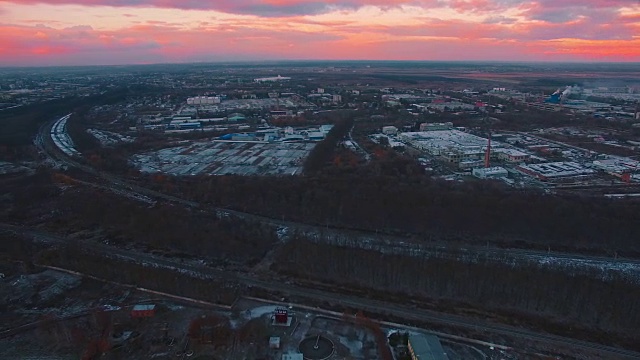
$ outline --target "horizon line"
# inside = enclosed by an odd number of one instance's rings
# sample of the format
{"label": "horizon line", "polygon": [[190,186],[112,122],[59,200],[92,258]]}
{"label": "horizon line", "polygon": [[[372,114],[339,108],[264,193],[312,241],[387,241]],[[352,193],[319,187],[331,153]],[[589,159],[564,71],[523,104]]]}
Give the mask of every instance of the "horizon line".
{"label": "horizon line", "polygon": [[373,59],[369,60],[357,59],[331,59],[327,60],[317,59],[254,59],[250,60],[222,60],[200,61],[176,62],[140,63],[106,64],[46,65],[0,65],[0,69],[26,69],[63,68],[98,67],[117,67],[140,66],[177,65],[202,65],[213,64],[235,65],[233,64],[268,65],[264,63],[341,63],[339,62],[349,63],[446,63],[493,64],[527,64],[531,65],[542,64],[571,64],[594,65],[604,65],[608,64],[617,65],[640,65],[640,61],[611,61],[567,60],[562,61],[556,60],[414,60],[410,59],[404,60],[397,60]]}

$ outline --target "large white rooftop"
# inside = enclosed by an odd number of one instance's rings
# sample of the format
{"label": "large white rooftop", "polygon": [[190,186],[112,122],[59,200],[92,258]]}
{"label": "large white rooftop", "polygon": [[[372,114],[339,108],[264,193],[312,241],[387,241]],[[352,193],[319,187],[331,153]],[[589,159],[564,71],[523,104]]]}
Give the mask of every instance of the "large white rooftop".
{"label": "large white rooftop", "polygon": [[400,139],[424,146],[425,147],[435,149],[456,149],[461,151],[470,150],[479,150],[487,147],[488,139],[457,130],[435,130],[437,131],[417,132],[408,132],[400,134]]}
{"label": "large white rooftop", "polygon": [[548,178],[570,176],[585,175],[594,173],[594,170],[586,168],[583,166],[575,162],[555,162],[551,163],[547,163],[535,164],[520,166],[519,169],[541,175]]}

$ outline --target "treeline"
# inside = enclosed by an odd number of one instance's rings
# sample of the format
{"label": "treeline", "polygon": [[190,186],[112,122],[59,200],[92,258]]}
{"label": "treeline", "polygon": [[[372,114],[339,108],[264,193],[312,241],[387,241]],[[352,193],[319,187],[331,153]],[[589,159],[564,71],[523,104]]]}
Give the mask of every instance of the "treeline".
{"label": "treeline", "polygon": [[[4,179],[0,183],[3,189],[3,206],[0,212],[0,222],[16,224],[39,225],[44,222],[49,230],[55,232],[82,231],[98,232],[110,242],[131,243],[176,254],[196,254],[203,258],[221,263],[234,263],[251,264],[257,262],[278,239],[275,230],[269,226],[234,218],[217,217],[213,214],[166,204],[151,205],[98,189],[76,185],[74,179],[65,175],[43,171],[31,177],[16,179]],[[59,185],[66,188],[61,195]]]}
{"label": "treeline", "polygon": [[388,158],[348,172],[301,177],[247,177],[239,176],[197,177],[193,179],[177,179],[165,177],[159,182],[149,175],[147,183],[161,191],[167,191],[194,200],[275,218],[321,225],[409,235],[426,241],[448,239],[474,244],[492,243],[499,246],[562,250],[611,254],[615,251],[624,256],[640,256],[640,227],[637,226],[640,212],[640,202],[613,200],[590,197],[549,195],[533,190],[515,190],[490,182],[454,183],[436,180],[420,175],[413,162],[402,158]]}
{"label": "treeline", "polygon": [[88,111],[90,110],[90,106],[83,106],[76,109],[67,122],[66,128],[68,134],[74,142],[75,147],[79,152],[84,153],[90,150],[94,150],[100,147],[100,144],[96,138],[87,132],[90,125],[87,116]]}
{"label": "treeline", "polygon": [[535,264],[497,264],[489,261],[472,263],[445,259],[421,258],[385,255],[377,252],[342,248],[309,242],[303,239],[297,239],[286,244],[274,265],[276,271],[304,279],[316,280],[361,289],[369,289],[398,294],[406,301],[424,299],[447,303],[454,309],[467,307],[489,311],[508,320],[519,313],[524,318],[545,318],[550,323],[611,334],[613,338],[624,339],[631,342],[640,340],[640,314],[637,310],[640,305],[640,287],[629,283],[613,274],[605,281],[592,276],[576,275]]}
{"label": "treeline", "polygon": [[304,174],[313,174],[317,172],[334,158],[336,147],[340,141],[342,141],[353,125],[353,118],[347,117],[336,122],[331,130],[327,134],[324,140],[320,142],[312,149],[304,163]]}
{"label": "treeline", "polygon": [[278,240],[275,230],[269,226],[233,218],[219,218],[212,214],[166,204],[157,204],[153,207],[97,190],[79,188],[76,192],[69,192],[59,199],[59,214],[50,222],[51,226],[66,229],[103,229],[108,241],[143,244],[152,249],[161,249],[190,254],[221,262],[252,263],[257,262],[269,249],[272,244]]}
{"label": "treeline", "polygon": [[103,255],[84,251],[72,243],[70,243],[60,249],[43,252],[38,256],[37,263],[43,265],[55,266],[112,281],[163,292],[202,300],[215,303],[231,305],[238,295],[239,288],[236,283],[219,279],[201,278],[190,275],[175,270],[143,265],[126,261],[107,258]]}

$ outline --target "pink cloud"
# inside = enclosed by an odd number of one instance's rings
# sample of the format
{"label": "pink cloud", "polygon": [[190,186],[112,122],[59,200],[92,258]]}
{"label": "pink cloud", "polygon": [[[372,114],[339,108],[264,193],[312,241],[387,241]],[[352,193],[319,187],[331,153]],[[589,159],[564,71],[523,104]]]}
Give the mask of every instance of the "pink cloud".
{"label": "pink cloud", "polygon": [[72,0],[6,0],[12,3],[33,5],[45,3],[54,5],[69,4],[92,6],[135,7],[149,7],[206,10],[215,10],[229,13],[244,14],[252,14],[262,16],[283,16],[306,15],[324,13],[334,9],[356,9],[368,5],[384,7],[393,7],[403,5],[418,5],[433,4],[437,0],[218,0],[212,1],[190,0]]}
{"label": "pink cloud", "polygon": [[585,40],[575,39],[519,41],[490,38],[491,34],[502,31],[499,25],[473,26],[459,22],[441,22],[428,31],[414,26],[392,31],[385,28],[368,29],[367,33],[356,32],[342,36],[331,34],[302,32],[280,27],[275,23],[273,29],[263,30],[235,26],[231,32],[223,28],[209,27],[190,30],[178,30],[174,27],[157,24],[142,24],[115,31],[101,31],[86,27],[75,27],[64,29],[55,29],[31,26],[0,26],[0,32],[7,35],[0,40],[0,65],[52,65],[111,64],[278,59],[373,59],[446,60],[454,59],[485,60],[581,60],[605,59],[612,61],[631,61],[640,59],[640,40]]}
{"label": "pink cloud", "polygon": [[[516,0],[327,0],[218,0],[214,1],[142,0],[10,0],[4,3],[34,4],[44,2],[51,4],[73,3],[91,6],[96,5],[211,9],[233,13],[252,13],[264,17],[231,17],[225,20],[197,21],[186,25],[178,18],[170,22],[155,20],[126,21],[130,26],[117,30],[99,30],[100,24],[62,28],[56,19],[23,21],[24,26],[0,25],[0,65],[53,64],[111,64],[165,62],[271,59],[398,59],[431,60],[463,59],[474,60],[581,60],[604,59],[615,61],[640,61],[638,43],[634,37],[640,33],[640,14],[620,14],[619,10],[629,0],[541,0],[524,4]],[[424,18],[419,25],[395,26],[362,26],[353,21],[302,16],[334,9],[354,9],[365,5],[374,5],[386,8],[403,5],[447,6],[459,12],[459,16],[446,19]],[[486,21],[480,23],[465,19],[464,13],[484,14]],[[501,9],[513,8],[520,15],[502,16]],[[124,17],[137,17],[135,9],[128,10]]]}

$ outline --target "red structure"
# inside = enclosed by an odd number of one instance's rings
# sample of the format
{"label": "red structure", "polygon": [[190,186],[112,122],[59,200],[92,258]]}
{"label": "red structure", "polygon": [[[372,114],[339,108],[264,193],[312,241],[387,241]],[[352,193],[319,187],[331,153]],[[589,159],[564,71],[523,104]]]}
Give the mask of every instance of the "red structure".
{"label": "red structure", "polygon": [[136,318],[140,318],[153,317],[155,314],[156,309],[155,305],[135,305],[132,310],[131,313],[131,317]]}
{"label": "red structure", "polygon": [[288,320],[288,310],[284,309],[276,309],[275,314],[275,323],[278,324],[287,324]]}
{"label": "red structure", "polygon": [[626,172],[628,173],[623,173],[621,177],[622,181],[626,183],[630,183],[631,181],[631,173]]}
{"label": "red structure", "polygon": [[489,132],[488,143],[487,148],[485,153],[484,164],[485,168],[489,168],[490,167],[490,163],[491,145],[491,135]]}

